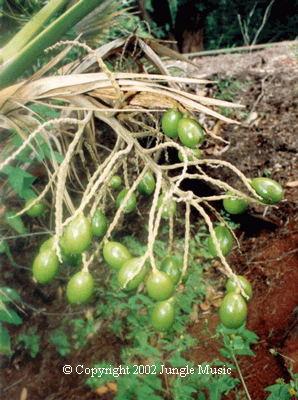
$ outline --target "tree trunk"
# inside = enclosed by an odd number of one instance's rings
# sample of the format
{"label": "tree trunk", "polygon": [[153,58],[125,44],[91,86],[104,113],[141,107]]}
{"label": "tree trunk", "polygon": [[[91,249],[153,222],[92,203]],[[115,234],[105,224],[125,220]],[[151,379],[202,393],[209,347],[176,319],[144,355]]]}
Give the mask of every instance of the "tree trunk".
{"label": "tree trunk", "polygon": [[207,15],[211,11],[210,7],[203,12],[198,13],[196,1],[187,1],[186,3],[179,6],[175,23],[172,22],[169,6],[169,0],[151,0],[151,4],[154,11],[151,14],[146,8],[146,0],[138,0],[138,8],[141,14],[141,19],[151,24],[153,20],[158,26],[163,27],[168,24],[170,27],[167,40],[176,41],[170,46],[179,52],[184,53],[199,52],[204,50],[204,29],[206,22]]}

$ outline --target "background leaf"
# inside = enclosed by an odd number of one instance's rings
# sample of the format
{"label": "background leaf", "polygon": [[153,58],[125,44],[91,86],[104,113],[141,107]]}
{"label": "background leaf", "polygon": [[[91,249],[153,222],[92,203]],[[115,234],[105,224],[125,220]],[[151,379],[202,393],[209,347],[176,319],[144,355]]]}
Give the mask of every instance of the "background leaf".
{"label": "background leaf", "polygon": [[22,320],[16,312],[5,307],[5,310],[4,308],[0,309],[0,321],[6,322],[9,323],[16,325],[18,325],[22,324]]}
{"label": "background leaf", "polygon": [[9,287],[1,287],[0,290],[0,301],[7,302],[17,300],[21,301],[21,298],[17,292],[13,289]]}
{"label": "background leaf", "polygon": [[0,354],[9,355],[11,354],[11,352],[10,337],[8,331],[3,327],[1,323],[0,324]]}

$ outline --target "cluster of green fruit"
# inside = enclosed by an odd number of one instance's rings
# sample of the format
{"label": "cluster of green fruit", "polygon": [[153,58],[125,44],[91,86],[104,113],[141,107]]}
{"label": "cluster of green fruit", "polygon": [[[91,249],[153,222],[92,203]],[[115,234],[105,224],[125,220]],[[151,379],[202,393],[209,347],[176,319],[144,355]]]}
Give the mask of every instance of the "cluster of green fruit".
{"label": "cluster of green fruit", "polygon": [[[275,204],[283,199],[283,188],[275,181],[268,178],[255,178],[251,181],[251,185],[258,195],[262,197],[262,202],[266,204]],[[223,255],[226,256],[231,250],[233,243],[233,237],[229,229],[224,226],[217,226],[214,230],[217,241]],[[225,194],[231,196],[223,199],[223,206],[225,210],[231,214],[238,214],[242,213],[246,210],[248,205],[247,201],[234,195],[229,191]],[[218,255],[211,235],[208,236],[208,248],[211,255],[215,257]]]}
{"label": "cluster of green fruit", "polygon": [[[69,223],[65,229],[63,234],[59,240],[59,246],[61,251],[62,261],[72,266],[78,266],[82,264],[82,254],[90,244],[93,236],[103,237],[107,230],[108,224],[106,217],[100,209],[97,209],[90,221],[82,214]],[[59,260],[55,248],[53,236],[42,244],[38,254],[33,263],[33,275],[37,282],[42,283],[46,283],[50,281],[57,275],[59,267]],[[70,302],[76,304],[87,302],[92,296],[94,288],[94,281],[92,275],[83,269],[72,276],[67,286],[67,297]],[[155,185],[155,181],[151,172],[147,171],[137,188],[140,194],[149,195],[154,191]],[[172,200],[165,205],[162,216],[167,219],[171,213],[175,214],[176,206],[176,202]],[[136,206],[136,199],[134,193],[124,207],[124,212],[131,212]],[[122,182],[121,178],[115,174],[110,181],[110,186],[114,188],[119,188]],[[129,189],[123,189],[118,195],[116,201],[116,206],[119,208]],[[158,200],[158,208],[163,203],[164,194],[161,194]],[[37,215],[35,209],[34,216]],[[134,280],[129,286],[134,284]]]}
{"label": "cluster of green fruit", "polygon": [[[158,301],[153,309],[151,316],[151,322],[154,329],[158,331],[166,331],[170,329],[174,323],[175,317],[174,297],[173,296],[175,288],[181,276],[182,268],[174,258],[168,257],[162,262],[159,269],[151,272],[147,264],[142,262],[142,258],[133,257],[129,251],[125,246],[117,242],[109,241],[105,243],[103,250],[103,256],[108,265],[114,268],[118,271],[118,282],[121,288],[126,291],[131,291],[137,289],[141,283],[145,281],[147,293],[152,299]],[[184,274],[182,282],[187,281],[188,275]]]}
{"label": "cluster of green fruit", "polygon": [[[137,191],[142,195],[147,196],[151,195],[154,191],[155,187],[155,179],[151,171],[147,171],[137,187]],[[176,211],[176,202],[173,200],[169,200],[165,205],[162,212],[162,218],[169,218],[170,215],[174,215]],[[136,194],[132,193],[126,203],[124,208],[124,212],[128,213],[133,211],[136,208],[137,202]],[[118,194],[116,198],[116,207],[119,208],[124,199],[128,193],[129,189],[126,188],[121,190]],[[115,175],[110,179],[110,185],[113,189],[117,189],[122,185],[122,181],[121,176]],[[159,196],[157,205],[159,209],[164,201],[165,194],[164,193]]]}
{"label": "cluster of green fruit", "polygon": [[[167,111],[164,115],[161,122],[163,133],[170,138],[179,138],[185,148],[188,160],[201,157],[200,151],[197,147],[201,146],[204,140],[204,133],[202,127],[194,120],[182,115],[177,109],[173,109]],[[226,287],[227,293],[223,300],[219,310],[219,314],[222,324],[228,328],[238,328],[246,321],[247,313],[247,302],[251,300],[252,296],[252,289],[250,283],[243,276],[238,276],[241,285],[248,298],[247,300],[241,295],[234,281],[229,279]],[[251,186],[261,198],[261,202],[271,205],[282,201],[284,191],[279,183],[269,178],[258,177],[251,180]],[[225,192],[227,196],[223,201],[223,206],[226,211],[231,214],[241,214],[247,209],[248,203],[244,198],[237,197],[232,191]],[[217,226],[214,230],[218,245],[223,255],[226,256],[232,248],[233,244],[233,237],[229,229],[224,226]],[[213,257],[217,257],[218,255],[212,236],[208,236],[208,247],[209,251]],[[178,154],[180,161],[184,161],[180,151]]]}
{"label": "cluster of green fruit", "polygon": [[[272,205],[277,203],[281,201],[284,193],[283,189],[279,183],[269,178],[258,177],[253,179],[252,179],[250,183],[252,187],[256,192],[262,199],[260,201],[265,204]],[[223,206],[226,211],[231,214],[241,214],[246,210],[248,205],[247,201],[234,195],[234,193],[228,190],[225,195],[231,196],[223,200]]]}
{"label": "cluster of green fruit", "polygon": [[[82,264],[82,253],[90,244],[93,236],[101,237],[106,233],[108,225],[106,217],[100,209],[97,209],[91,219],[91,223],[83,214],[79,215],[67,225],[62,236],[59,241],[59,245],[63,262],[66,262],[72,266],[77,266]],[[55,250],[54,238],[53,236],[41,245],[39,252],[33,263],[33,275],[37,282],[44,283],[51,281],[57,274],[59,267],[59,260]],[[92,296],[94,288],[94,280],[91,274],[83,269],[72,276],[67,286],[67,297],[70,302],[75,304],[88,302]]]}
{"label": "cluster of green fruit", "polygon": [[[180,140],[185,147],[184,148],[187,155],[188,160],[191,161],[193,156],[198,159],[202,156],[201,155],[199,148],[204,142],[205,137],[203,129],[199,123],[186,115],[184,115],[175,108],[167,111],[164,115],[161,122],[162,130],[165,135],[171,138],[175,138],[179,137]],[[179,150],[178,155],[179,158],[183,163],[184,159],[182,154]]]}
{"label": "cluster of green fruit", "polygon": [[[132,256],[124,246],[116,242],[109,241],[104,244],[103,254],[107,263],[118,270],[118,281],[121,288],[125,290],[134,290],[145,280],[148,295],[158,302],[155,306],[152,313],[152,325],[156,330],[163,331],[170,329],[174,322],[175,318],[174,300],[173,295],[175,286],[180,279],[181,268],[173,258],[169,257],[162,263],[160,269],[149,272],[146,263],[140,268],[141,259]],[[103,237],[107,231],[108,223],[106,217],[99,208],[89,221],[82,213],[67,225],[62,236],[59,240],[59,245],[63,262],[75,266],[82,265],[82,254],[90,244],[93,236]],[[199,158],[199,154],[195,152],[204,140],[204,133],[202,127],[194,120],[183,116],[176,110],[169,110],[162,119],[162,128],[164,133],[171,138],[179,137],[181,141],[192,154],[187,153],[187,156]],[[50,282],[56,275],[59,268],[59,261],[54,244],[53,236],[43,244],[33,264],[33,277],[40,283]],[[90,300],[94,291],[94,280],[91,274],[83,268],[83,269],[72,276],[67,286],[67,298],[71,303],[76,304],[84,303]],[[251,181],[251,186],[263,200],[264,204],[274,204],[282,199],[283,191],[278,183],[268,178],[256,178]],[[226,324],[224,317],[232,309],[240,309],[240,302],[242,306],[242,317],[247,314],[239,293],[230,292],[224,299],[220,311],[222,323]],[[215,232],[218,244],[224,256],[232,249],[233,237],[229,229],[224,226],[217,226]],[[228,197],[224,199],[223,204],[225,210],[232,214],[237,214],[245,211],[247,207],[247,201],[227,191]],[[152,194],[155,189],[155,178],[148,170],[137,187],[139,194],[147,196]],[[176,202],[171,198],[163,208],[162,217],[167,218],[176,212]],[[34,216],[42,215],[46,206],[40,201],[27,211],[29,215]],[[137,201],[136,196],[133,192],[125,205],[124,212],[132,212],[136,207]],[[119,189],[122,183],[121,176],[115,175],[110,179],[110,188]],[[125,188],[118,193],[115,206],[120,207],[129,190]],[[209,251],[214,257],[218,256],[212,237],[209,235],[208,242]],[[158,201],[158,208],[163,204],[165,194],[160,194]],[[26,203],[26,207],[30,205],[31,200]],[[233,300],[234,306],[231,308],[230,304]],[[225,300],[229,295],[230,301]]]}
{"label": "cluster of green fruit", "polygon": [[240,285],[248,297],[247,299],[241,295],[239,290],[235,282],[230,277],[228,280],[226,286],[226,291],[227,293],[224,297],[219,309],[219,315],[221,323],[227,328],[232,329],[237,329],[246,322],[247,314],[247,303],[251,301],[253,295],[253,291],[251,285],[247,279],[241,275],[237,275]]}
{"label": "cluster of green fruit", "polygon": [[[138,192],[142,195],[149,196],[154,192],[155,186],[155,179],[153,175],[150,171],[147,171],[137,187]],[[128,213],[133,211],[137,205],[137,199],[135,193],[132,193],[126,203],[124,208],[124,212]],[[119,189],[122,183],[121,176],[115,175],[110,178],[109,186],[114,189]],[[129,191],[129,188],[123,188],[118,194],[116,200],[116,206],[118,209]]]}
{"label": "cluster of green fruit", "polygon": [[[227,293],[223,300],[219,310],[219,314],[221,322],[225,327],[235,329],[239,328],[246,320],[247,316],[247,303],[252,299],[252,289],[250,284],[247,279],[241,276],[237,276],[242,287],[249,299],[245,299],[239,292],[239,290],[233,280],[229,279],[226,287]],[[283,199],[283,188],[275,181],[268,178],[256,178],[251,181],[251,185],[256,192],[262,199],[261,201],[266,204],[275,204]],[[233,236],[228,228],[220,225],[214,228],[215,234],[218,244],[218,245],[224,257],[232,250],[233,241]],[[225,210],[231,214],[239,214],[245,211],[248,205],[245,200],[235,196],[230,192],[225,193],[230,196],[223,200],[223,206]],[[208,247],[209,251],[214,258],[218,256],[213,239],[209,234],[208,241]]]}

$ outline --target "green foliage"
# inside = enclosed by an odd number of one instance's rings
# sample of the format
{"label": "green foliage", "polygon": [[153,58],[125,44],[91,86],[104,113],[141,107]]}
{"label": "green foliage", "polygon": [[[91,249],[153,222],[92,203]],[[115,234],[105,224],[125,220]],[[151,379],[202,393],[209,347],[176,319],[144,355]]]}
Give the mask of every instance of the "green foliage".
{"label": "green foliage", "polygon": [[[7,185],[14,189],[21,199],[27,200],[36,196],[35,192],[31,188],[36,179],[36,177],[24,170],[22,167],[25,163],[32,165],[42,162],[46,159],[51,160],[55,159],[55,160],[59,165],[63,160],[63,156],[58,152],[52,149],[50,143],[45,141],[45,139],[42,135],[38,134],[35,137],[35,142],[33,147],[27,146],[20,152],[16,158],[15,165],[7,165],[1,169],[1,173],[7,177],[8,181]],[[42,118],[45,117],[54,117],[59,115],[57,112],[46,106],[39,105],[30,107]],[[23,143],[23,139],[14,131],[9,131],[13,140],[13,147],[15,151],[21,147]],[[3,156],[9,157],[11,153],[11,148],[8,153]],[[23,132],[26,136],[29,132]]]}
{"label": "green foliage", "polygon": [[[209,392],[209,399],[214,400],[221,399],[223,394],[228,395],[229,391],[236,387],[239,383],[239,379],[233,378],[227,373],[223,373],[218,375],[205,375],[203,378],[204,386]],[[230,370],[234,369],[234,365],[227,363],[225,364],[221,362],[215,362],[212,368],[226,368],[226,369],[230,368]],[[202,369],[206,368],[206,363],[202,364]]]}
{"label": "green foliage", "polygon": [[62,328],[58,328],[58,329],[51,333],[49,340],[52,344],[56,346],[57,350],[62,357],[66,356],[66,355],[71,353],[72,350],[71,345],[68,340],[67,334],[60,329]]}
{"label": "green foliage", "polygon": [[25,235],[27,232],[27,230],[20,216],[16,216],[17,213],[14,211],[9,211],[5,213],[4,217],[8,225],[10,225],[15,231],[21,235]]}
{"label": "green foliage", "polygon": [[[238,385],[239,380],[233,378],[228,374],[198,374],[198,367],[183,356],[195,345],[196,339],[184,332],[189,320],[189,314],[192,310],[192,305],[198,298],[202,299],[206,292],[202,283],[203,267],[197,260],[202,250],[206,247],[205,240],[208,234],[207,230],[204,225],[190,241],[189,265],[192,271],[183,291],[176,292],[176,306],[178,310],[174,327],[169,331],[158,337],[152,331],[150,324],[150,312],[155,303],[147,296],[141,293],[125,293],[119,289],[114,271],[109,282],[109,287],[97,287],[97,294],[102,298],[97,309],[97,313],[100,318],[110,321],[109,328],[123,339],[123,334],[130,341],[131,345],[122,348],[121,357],[123,368],[128,368],[131,374],[122,374],[118,376],[108,373],[87,378],[87,384],[92,388],[99,387],[116,380],[118,392],[116,399],[143,399],[146,393],[147,397],[159,399],[163,390],[161,383],[161,377],[164,371],[166,360],[166,367],[173,368],[193,368],[195,373],[184,376],[180,374],[167,374],[167,379],[171,388],[173,399],[192,399],[193,393],[198,393],[198,399],[205,399],[204,394],[201,390],[205,388],[208,392],[211,400],[219,400],[227,393]],[[133,254],[140,256],[145,252],[146,248],[133,237],[127,236],[122,241]],[[253,342],[254,338],[246,330],[242,335],[243,344],[241,345],[235,340],[232,345],[228,344],[237,354],[249,347],[248,343]],[[158,263],[166,257],[168,249],[167,243],[163,240],[156,240],[154,248]],[[179,239],[175,243],[176,252],[171,254],[178,262],[182,261],[184,241]],[[235,368],[229,363],[214,362],[209,364],[210,367],[221,368]],[[93,368],[117,368],[103,361],[101,364],[95,364]],[[133,371],[142,372],[143,368],[147,368],[147,373],[132,374]],[[163,234],[168,235],[168,230],[164,229]],[[150,365],[144,365],[150,359]],[[205,369],[207,362],[201,366]]]}
{"label": "green foliage", "polygon": [[3,323],[13,324],[14,325],[18,325],[22,324],[22,320],[17,313],[7,305],[16,301],[22,301],[19,295],[16,291],[11,288],[7,287],[1,287],[0,290],[0,354],[9,355],[11,354],[11,343],[9,334],[8,330],[4,327]]}
{"label": "green foliage", "polygon": [[284,382],[280,383],[277,383],[264,389],[265,390],[270,392],[272,393],[268,396],[267,400],[290,400],[292,396],[292,395],[289,391],[289,390],[287,386]]}
{"label": "green foliage", "polygon": [[[233,101],[234,99],[234,95],[240,92],[243,86],[243,84],[237,80],[235,79],[229,78],[225,78],[227,79],[221,79],[217,81],[218,91],[218,92],[215,97],[221,100],[234,102]],[[228,117],[236,111],[233,108],[229,107],[220,107],[220,112],[224,115]]]}
{"label": "green foliage", "polygon": [[21,333],[18,337],[16,341],[16,345],[17,344],[21,342],[24,342],[24,346],[26,350],[30,350],[30,353],[31,357],[35,358],[39,351],[39,346],[40,336],[37,332],[37,328],[35,325],[34,327],[30,327],[27,332],[28,333]]}
{"label": "green foliage", "polygon": [[[165,398],[156,393],[162,393],[166,391],[162,388],[162,383],[160,379],[157,375],[156,369],[149,365],[141,369],[140,366],[131,364],[130,363],[122,364],[118,367],[113,366],[105,362],[99,364],[95,364],[93,368],[96,368],[98,374],[88,378],[86,382],[89,387],[94,388],[102,386],[116,379],[118,392],[115,398],[117,400],[127,400],[131,399],[144,400],[148,399],[161,400]],[[137,372],[148,371],[146,373],[141,374]]]}
{"label": "green foliage", "polygon": [[[206,49],[231,48],[245,44],[252,44],[255,40],[259,43],[265,43],[288,39],[294,40],[296,36],[297,16],[293,9],[289,10],[286,19],[279,18],[278,23],[278,30],[276,19],[271,17],[277,13],[271,12],[273,8],[276,12],[279,3],[271,5],[264,26],[260,29],[268,7],[270,3],[265,1],[251,2],[245,2],[237,0],[219,0],[221,1],[210,0],[195,2],[183,0],[168,0],[169,14],[166,11],[162,17],[157,8],[158,3],[154,3],[150,0],[145,1],[146,8],[153,20],[150,26],[158,37],[166,37],[169,30],[175,35],[175,27],[181,25],[181,20],[188,16],[185,26],[186,29],[196,21],[199,17],[206,18],[204,33],[204,42]],[[132,3],[136,4],[136,0]]]}
{"label": "green foliage", "polygon": [[[268,400],[290,400],[290,398],[294,395],[295,395],[295,399],[297,398],[298,390],[298,373],[294,374],[293,371],[294,362],[291,362],[291,363],[290,367],[288,371],[291,377],[291,379],[289,383],[285,383],[284,379],[278,378],[280,379],[277,379],[275,384],[264,389],[265,390],[271,392],[267,399]],[[274,351],[270,351],[277,356],[277,352]],[[279,355],[283,356],[282,354]]]}
{"label": "green foliage", "polygon": [[[124,317],[128,326],[135,330],[143,329],[147,332],[151,331],[150,324],[150,312],[155,304],[149,297],[140,293],[126,293],[121,290],[117,282],[117,274],[111,271],[112,275],[108,287],[101,286],[97,288],[98,295],[102,298],[97,309],[97,314],[106,320],[111,321],[109,327],[112,331],[121,336],[122,332],[125,328],[124,323]],[[177,308],[181,310],[177,315],[173,330],[182,334],[184,329],[189,320],[189,314],[192,310],[192,306],[195,300],[199,298],[202,299],[206,292],[205,287],[201,282],[203,273],[203,265],[198,262],[197,256],[199,251],[205,244],[202,240],[207,234],[207,230],[203,227],[201,232],[199,232],[190,242],[189,265],[192,272],[186,284],[186,289],[175,294]],[[122,239],[124,244],[135,256],[142,256],[145,252],[147,248],[134,238],[130,236],[126,236]],[[154,247],[157,265],[158,267],[168,254],[168,244],[163,240],[156,240]],[[184,245],[184,240],[182,239],[177,241],[177,252],[170,255],[181,264]],[[116,314],[118,318],[110,318]],[[164,233],[167,234],[166,228]]]}
{"label": "green foliage", "polygon": [[5,52],[2,50],[2,57],[5,62],[10,58],[15,46],[17,46],[16,54],[11,61],[0,73],[1,77],[0,85],[1,89],[12,84],[23,75],[24,69],[30,68],[37,58],[42,54],[43,50],[60,40],[62,36],[70,30],[80,21],[104,1],[94,0],[82,0],[75,3],[66,11],[54,18],[50,24],[44,28],[42,23],[46,23],[50,20],[54,13],[59,11],[66,1],[61,0],[60,2],[51,0],[35,17],[35,22],[39,20],[39,24],[34,24],[32,20],[27,23],[17,35],[17,39],[21,39],[23,31],[27,34],[22,37],[26,39],[20,43],[16,40],[12,39],[5,47]]}
{"label": "green foliage", "polygon": [[22,300],[19,294],[13,289],[9,287],[1,287],[0,290],[0,301],[2,305],[2,302],[6,303],[14,301],[20,301]]}
{"label": "green foliage", "polygon": [[22,322],[22,320],[17,313],[13,310],[9,309],[6,305],[3,304],[1,305],[2,309],[0,309],[0,321],[16,325],[20,325]]}
{"label": "green foliage", "polygon": [[0,321],[0,354],[9,355],[11,354],[11,343],[9,333],[3,326],[3,325]]}
{"label": "green foliage", "polygon": [[217,326],[217,335],[221,335],[223,342],[224,348],[220,350],[222,355],[227,358],[232,358],[237,355],[247,355],[254,356],[254,353],[250,350],[250,345],[258,342],[258,337],[255,333],[250,331],[245,328],[245,322],[240,328],[236,329],[230,329],[226,328],[222,325]]}
{"label": "green foliage", "polygon": [[79,349],[84,347],[87,341],[87,336],[93,333],[94,331],[94,321],[92,317],[91,317],[87,319],[80,318],[72,319],[73,330],[71,336],[71,337],[74,342],[74,347],[75,349]]}
{"label": "green foliage", "polygon": [[[141,400],[146,400],[149,398],[155,400],[161,400],[165,398],[156,393],[160,392],[161,393],[165,391],[162,386],[162,381],[155,375],[149,374],[147,375],[131,374],[128,376],[124,376],[119,380],[118,387],[118,393],[116,397],[116,400],[136,399]],[[136,371],[137,370],[136,366],[128,365],[131,371]]]}
{"label": "green foliage", "polygon": [[94,333],[96,328],[95,321],[91,315],[87,318],[67,318],[63,319],[63,320],[58,328],[50,332],[49,331],[48,340],[49,342],[54,345],[60,356],[64,357],[69,354],[80,349],[84,348],[88,341],[88,338]]}
{"label": "green foliage", "polygon": [[16,191],[20,198],[27,199],[34,197],[35,193],[30,187],[36,179],[36,178],[29,173],[25,171],[20,168],[12,166],[7,166],[2,169],[1,173],[6,174],[8,178],[8,181],[11,187]]}
{"label": "green foliage", "polygon": [[175,23],[178,10],[178,5],[179,1],[177,0],[173,0],[169,1],[169,6],[171,17],[171,19],[173,27],[175,27]]}

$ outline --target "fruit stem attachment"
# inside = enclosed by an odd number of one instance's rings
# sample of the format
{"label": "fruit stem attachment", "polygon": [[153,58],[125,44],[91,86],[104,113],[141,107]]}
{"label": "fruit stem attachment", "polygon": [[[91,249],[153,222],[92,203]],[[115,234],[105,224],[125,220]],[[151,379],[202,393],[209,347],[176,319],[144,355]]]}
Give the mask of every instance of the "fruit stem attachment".
{"label": "fruit stem attachment", "polygon": [[89,271],[88,266],[89,268],[89,263],[87,261],[86,253],[84,253],[86,252],[82,253],[82,259],[83,265],[82,272],[84,273],[88,273]]}
{"label": "fruit stem attachment", "polygon": [[234,281],[237,287],[237,292],[241,294],[246,300],[249,300],[249,297],[245,292],[242,286],[241,285],[239,280],[236,274],[234,273],[233,272],[232,278]]}

